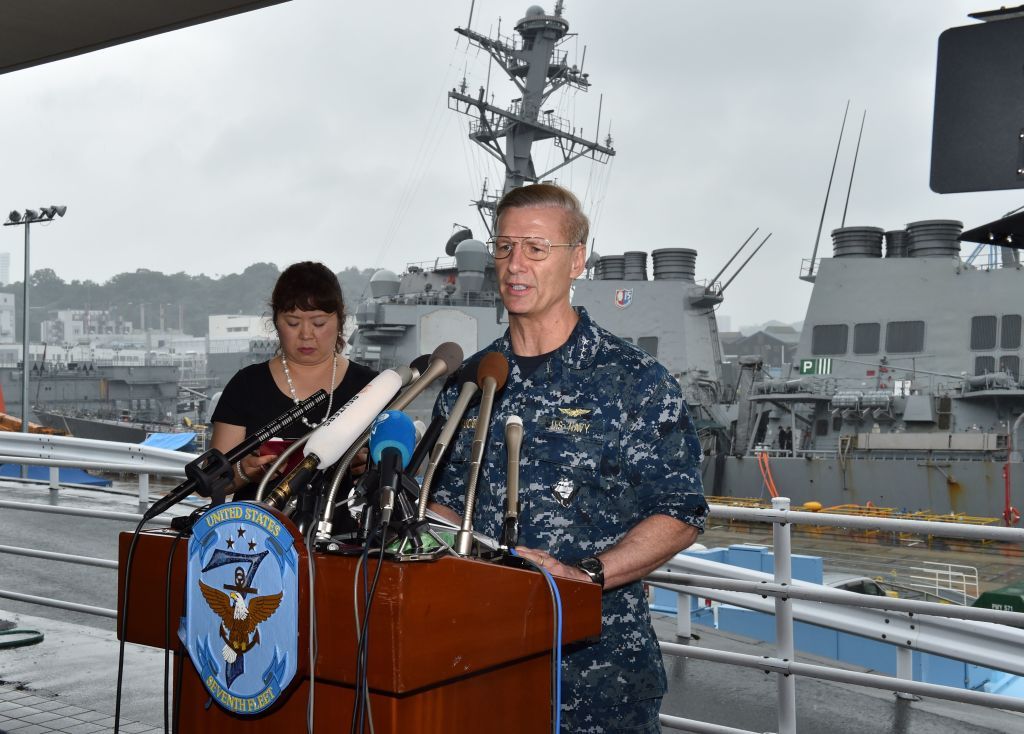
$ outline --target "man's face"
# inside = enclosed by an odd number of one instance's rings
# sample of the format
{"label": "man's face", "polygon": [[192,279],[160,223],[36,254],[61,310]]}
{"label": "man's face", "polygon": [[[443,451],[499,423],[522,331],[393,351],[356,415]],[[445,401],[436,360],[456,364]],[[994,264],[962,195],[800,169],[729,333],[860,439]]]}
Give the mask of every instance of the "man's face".
{"label": "man's face", "polygon": [[[585,247],[553,247],[548,257],[541,261],[530,260],[523,254],[521,246],[517,243],[509,257],[495,260],[500,293],[506,309],[512,315],[541,317],[558,312],[568,307],[570,286],[573,280],[583,272],[585,261]],[[566,213],[558,208],[511,208],[503,212],[498,223],[498,236],[524,237],[529,236],[545,238],[553,244],[566,244],[564,229]]]}

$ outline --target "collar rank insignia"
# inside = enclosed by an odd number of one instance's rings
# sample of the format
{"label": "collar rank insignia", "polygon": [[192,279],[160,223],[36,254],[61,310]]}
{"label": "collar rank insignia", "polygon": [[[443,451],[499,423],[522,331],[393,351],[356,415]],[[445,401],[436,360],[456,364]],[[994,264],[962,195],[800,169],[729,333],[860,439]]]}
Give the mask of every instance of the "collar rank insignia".
{"label": "collar rank insignia", "polygon": [[298,658],[298,555],[291,532],[277,518],[260,505],[236,501],[212,509],[197,522],[189,542],[186,595],[186,614],[179,634],[197,671],[215,703],[235,714],[250,715],[260,713],[276,701],[295,676]]}
{"label": "collar rank insignia", "polygon": [[564,408],[560,407],[559,411],[564,415],[571,418],[579,418],[590,414],[593,410],[582,408]]}

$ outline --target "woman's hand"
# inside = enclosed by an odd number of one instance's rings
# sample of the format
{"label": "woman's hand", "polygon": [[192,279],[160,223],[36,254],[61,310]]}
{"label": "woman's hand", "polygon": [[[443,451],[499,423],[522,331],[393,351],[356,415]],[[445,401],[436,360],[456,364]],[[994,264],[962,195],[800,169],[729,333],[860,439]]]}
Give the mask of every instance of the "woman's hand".
{"label": "woman's hand", "polygon": [[[236,473],[240,475],[247,483],[258,483],[262,479],[269,467],[278,457],[278,455],[272,454],[262,456],[257,453],[245,455],[237,464],[236,467]],[[280,475],[284,467],[280,467],[275,475]]]}
{"label": "woman's hand", "polygon": [[368,465],[368,450],[365,446],[357,452],[350,463],[349,471],[352,477],[357,477],[361,476],[366,472]]}

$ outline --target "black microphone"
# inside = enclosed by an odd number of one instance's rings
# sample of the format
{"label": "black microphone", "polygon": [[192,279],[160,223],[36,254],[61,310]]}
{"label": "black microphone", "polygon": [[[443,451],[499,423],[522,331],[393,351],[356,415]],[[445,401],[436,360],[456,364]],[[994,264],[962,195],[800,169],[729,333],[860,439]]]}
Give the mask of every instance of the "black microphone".
{"label": "black microphone", "polygon": [[481,464],[489,430],[490,419],[495,394],[504,387],[509,373],[509,364],[507,358],[499,352],[490,352],[483,357],[478,368],[477,381],[481,389],[481,401],[473,441],[463,517],[461,527],[457,534],[455,552],[461,556],[468,556],[471,550],[473,538],[472,523],[476,497],[476,490]]}
{"label": "black microphone", "polygon": [[143,523],[161,514],[194,492],[198,492],[201,496],[208,497],[216,489],[216,485],[223,483],[225,462],[230,473],[230,466],[293,423],[329,399],[326,390],[319,390],[308,398],[301,401],[277,418],[246,438],[225,454],[216,449],[212,449],[201,455],[186,466],[187,479],[166,495],[155,502],[143,515]]}
{"label": "black microphone", "polygon": [[445,422],[442,416],[436,416],[426,428],[416,445],[408,465],[409,471],[415,473],[424,460],[428,455],[431,449],[438,439]]}

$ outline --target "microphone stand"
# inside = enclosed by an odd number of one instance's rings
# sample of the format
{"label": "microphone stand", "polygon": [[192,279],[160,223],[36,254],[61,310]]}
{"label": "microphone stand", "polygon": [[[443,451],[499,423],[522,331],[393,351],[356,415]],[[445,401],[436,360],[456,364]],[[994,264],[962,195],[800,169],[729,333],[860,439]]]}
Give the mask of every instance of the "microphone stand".
{"label": "microphone stand", "polygon": [[473,539],[472,522],[476,498],[476,489],[490,422],[494,399],[497,388],[497,379],[491,375],[486,375],[483,380],[479,414],[474,433],[464,514],[461,527],[457,534],[455,552],[461,556],[468,556],[472,548]]}
{"label": "microphone stand", "polygon": [[477,392],[478,388],[475,382],[469,381],[464,383],[456,400],[449,418],[445,424],[431,452],[427,467],[419,494],[417,516],[418,521],[424,520],[426,515],[429,493],[437,467],[457,429],[461,418],[466,411]]}

